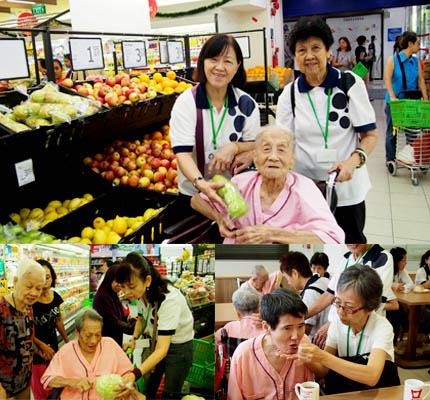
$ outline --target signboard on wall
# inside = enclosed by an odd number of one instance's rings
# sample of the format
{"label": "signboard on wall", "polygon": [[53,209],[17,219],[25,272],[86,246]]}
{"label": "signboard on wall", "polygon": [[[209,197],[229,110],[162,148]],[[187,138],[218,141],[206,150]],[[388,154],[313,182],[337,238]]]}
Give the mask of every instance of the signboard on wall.
{"label": "signboard on wall", "polygon": [[387,35],[388,41],[393,42],[397,39],[396,38],[402,34],[402,28],[389,28],[388,31]]}

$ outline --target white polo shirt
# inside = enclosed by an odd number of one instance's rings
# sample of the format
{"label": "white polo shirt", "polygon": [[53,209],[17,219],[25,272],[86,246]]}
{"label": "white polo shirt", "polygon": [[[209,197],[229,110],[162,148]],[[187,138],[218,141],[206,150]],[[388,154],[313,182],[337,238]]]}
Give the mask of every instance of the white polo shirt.
{"label": "white polo shirt", "polygon": [[[393,281],[393,258],[389,251],[385,250],[379,245],[375,244],[359,261],[359,264],[367,265],[374,269],[380,277],[383,284],[382,301],[381,305],[376,312],[384,317],[386,314],[384,307],[386,302],[397,298],[391,288]],[[327,290],[330,293],[336,296],[338,283],[341,273],[348,267],[357,263],[351,251],[345,254],[344,259],[339,265],[330,281]],[[333,321],[337,313],[335,306],[332,305],[329,317],[329,321]]]}
{"label": "white polo shirt", "polygon": [[403,270],[394,275],[393,279],[393,283],[403,283],[407,288],[411,289],[415,286],[411,278],[404,268]]}
{"label": "white polo shirt", "polygon": [[[213,144],[213,134],[210,109],[204,88],[200,84],[197,88],[196,101],[194,99],[191,88],[182,93],[177,99],[171,113],[170,126],[170,136],[173,150],[175,154],[183,152],[192,153],[196,162],[196,152],[195,145],[196,141],[197,107],[202,109],[205,160],[205,168],[204,177],[209,180],[212,176],[207,173],[207,167],[217,150],[228,143],[239,141],[255,141],[260,129],[260,115],[258,106],[254,99],[243,91],[230,85],[227,90],[228,102],[228,110],[216,140],[216,151]],[[182,173],[178,167],[178,183],[180,192],[191,196],[198,193],[191,183]],[[224,111],[225,105],[220,112],[214,107],[213,112],[215,131],[219,127]],[[225,174],[226,177],[231,178],[230,174]]]}
{"label": "white polo shirt", "polygon": [[[306,285],[301,294],[301,296],[303,301],[309,309],[312,305],[327,289],[329,283],[328,279],[324,277],[320,277],[318,274],[314,274],[308,281]],[[315,334],[323,325],[327,323],[330,307],[327,307],[326,309],[319,313],[305,320],[305,324],[312,325],[312,329],[309,335],[308,335],[312,340]]]}
{"label": "white polo shirt", "polygon": [[[392,326],[386,318],[372,312],[369,317],[363,333],[363,337],[361,342],[359,355],[364,355],[369,353],[374,349],[383,349],[386,353],[386,360],[394,361],[394,352],[393,341],[394,335]],[[336,349],[338,357],[343,357],[347,356],[347,348],[348,326],[343,324],[338,317],[330,324],[327,336],[326,346]],[[356,356],[358,345],[361,335],[361,331],[355,335],[351,327],[349,339],[349,356]]]}
{"label": "white polo shirt", "polygon": [[426,267],[420,267],[417,271],[415,278],[415,284],[422,284],[426,282],[429,278],[430,273],[428,274],[425,268]]}
{"label": "white polo shirt", "polygon": [[[328,66],[328,74],[323,83],[318,87],[313,87],[308,84],[303,74],[295,81],[285,87],[278,101],[276,121],[277,125],[292,132],[295,142],[295,163],[294,170],[314,180],[328,180],[327,172],[335,162],[317,162],[317,156],[324,148],[324,138],[313,111],[308,95],[310,96],[322,128],[325,130],[327,115],[328,89],[332,88],[330,106],[327,147],[336,151],[336,161],[342,161],[348,159],[353,151],[359,146],[359,133],[376,129],[376,119],[374,110],[370,103],[363,80],[351,71],[347,71],[346,88],[347,96],[338,86],[340,73],[338,69]],[[352,180],[335,184],[338,197],[338,206],[345,206],[357,204],[363,201],[371,187],[366,165],[355,170]],[[295,118],[292,113],[291,96],[291,84],[294,84],[295,102]]]}
{"label": "white polo shirt", "polygon": [[[169,284],[168,287],[168,293],[164,295],[163,301],[159,304],[158,313],[158,322],[157,331],[159,336],[172,336],[171,342],[175,344],[185,343],[193,339],[194,335],[193,327],[194,323],[192,314],[188,306],[184,295],[174,286]],[[148,306],[149,308],[149,318],[147,326],[151,336],[153,335],[154,311],[153,307],[149,303],[147,307],[142,299],[137,300],[138,314],[145,319],[148,314]]]}

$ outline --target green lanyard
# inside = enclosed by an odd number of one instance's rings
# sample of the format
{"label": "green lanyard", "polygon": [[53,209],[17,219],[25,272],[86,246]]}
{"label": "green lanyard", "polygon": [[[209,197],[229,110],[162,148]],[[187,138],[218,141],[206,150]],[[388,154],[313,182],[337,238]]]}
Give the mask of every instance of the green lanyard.
{"label": "green lanyard", "polygon": [[[359,354],[361,344],[364,331],[367,324],[367,320],[366,323],[363,328],[361,332],[361,333],[357,349],[356,356],[360,355]],[[347,357],[349,357],[349,341],[350,331],[351,327],[349,326],[348,325],[347,342]]]}
{"label": "green lanyard", "polygon": [[150,305],[148,302],[148,309],[147,314],[145,319],[145,323],[144,325],[142,321],[142,330],[141,335],[142,337],[147,326],[150,312]]}
{"label": "green lanyard", "polygon": [[[359,262],[365,255],[367,253],[371,247],[371,245],[369,245],[365,251],[363,253],[357,260],[355,263],[356,264],[360,263]],[[349,262],[349,257],[345,266],[345,269],[347,269]]]}
{"label": "green lanyard", "polygon": [[328,88],[328,93],[327,114],[326,121],[325,134],[324,132],[317,115],[314,105],[310,96],[309,92],[307,92],[307,95],[313,110],[316,119],[322,133],[324,140],[326,150],[328,147],[327,141],[328,139],[328,130],[329,120],[330,106],[330,102],[332,90],[332,88]]}
{"label": "green lanyard", "polygon": [[225,108],[219,125],[216,131],[215,130],[214,118],[213,113],[213,107],[209,97],[206,92],[207,99],[210,107],[211,120],[213,137],[212,140],[214,148],[215,151],[216,149],[216,140],[226,115],[228,107],[228,95],[226,95],[225,106]]}

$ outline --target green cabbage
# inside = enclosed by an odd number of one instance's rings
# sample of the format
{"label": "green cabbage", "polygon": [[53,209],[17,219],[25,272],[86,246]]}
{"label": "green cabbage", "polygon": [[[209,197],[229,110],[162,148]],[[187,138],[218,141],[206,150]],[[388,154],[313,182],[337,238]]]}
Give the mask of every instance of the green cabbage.
{"label": "green cabbage", "polygon": [[113,397],[119,393],[112,390],[116,388],[123,382],[121,376],[116,374],[110,374],[108,375],[104,375],[97,378],[95,388],[98,394],[104,398],[109,400],[115,398]]}

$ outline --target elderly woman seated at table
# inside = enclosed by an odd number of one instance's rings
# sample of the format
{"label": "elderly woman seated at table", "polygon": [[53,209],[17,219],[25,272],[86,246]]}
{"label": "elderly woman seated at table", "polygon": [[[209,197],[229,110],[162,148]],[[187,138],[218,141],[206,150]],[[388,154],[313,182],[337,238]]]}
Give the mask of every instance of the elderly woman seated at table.
{"label": "elderly woman seated at table", "polygon": [[232,178],[248,205],[249,210],[243,217],[231,223],[228,218],[226,210],[211,201],[202,193],[193,197],[191,203],[192,207],[209,218],[217,222],[221,235],[226,238],[223,243],[343,243],[345,238],[342,230],[337,224],[322,194],[312,180],[292,171],[294,164],[293,142],[290,133],[278,127],[264,127],[256,141],[253,154],[254,163],[259,170],[239,174]]}
{"label": "elderly woman seated at table", "polygon": [[95,390],[94,385],[96,378],[102,375],[113,374],[122,375],[133,370],[131,362],[119,345],[111,337],[102,337],[102,331],[103,319],[94,309],[84,309],[75,318],[77,339],[66,344],[56,353],[41,379],[44,388],[63,388],[60,399],[80,399],[103,400]]}
{"label": "elderly woman seated at table", "polygon": [[[325,375],[326,393],[330,394],[383,387],[394,386],[400,384],[397,368],[394,363],[393,329],[387,319],[375,313],[381,303],[382,289],[382,282],[376,271],[368,266],[357,264],[346,269],[339,278],[335,303],[338,317],[331,323],[328,333],[325,350],[321,350],[318,346],[311,344],[300,345],[298,353],[295,357],[306,362],[319,372],[318,375]],[[292,357],[286,354],[287,359]]]}
{"label": "elderly woman seated at table", "polygon": [[222,334],[222,330],[225,330],[224,335],[228,335],[229,338],[248,339],[258,336],[265,332],[260,325],[256,324],[255,317],[252,315],[259,313],[260,296],[253,290],[242,286],[233,293],[232,299],[233,305],[240,320],[227,323],[224,327],[219,329],[215,334],[216,343],[217,342],[221,341]]}
{"label": "elderly woman seated at table", "polygon": [[242,287],[252,289],[257,292],[260,297],[264,295],[272,292],[279,287],[282,281],[282,274],[280,271],[274,272],[269,275],[267,269],[262,265],[257,265],[253,267],[252,274],[251,278],[242,284]]}

